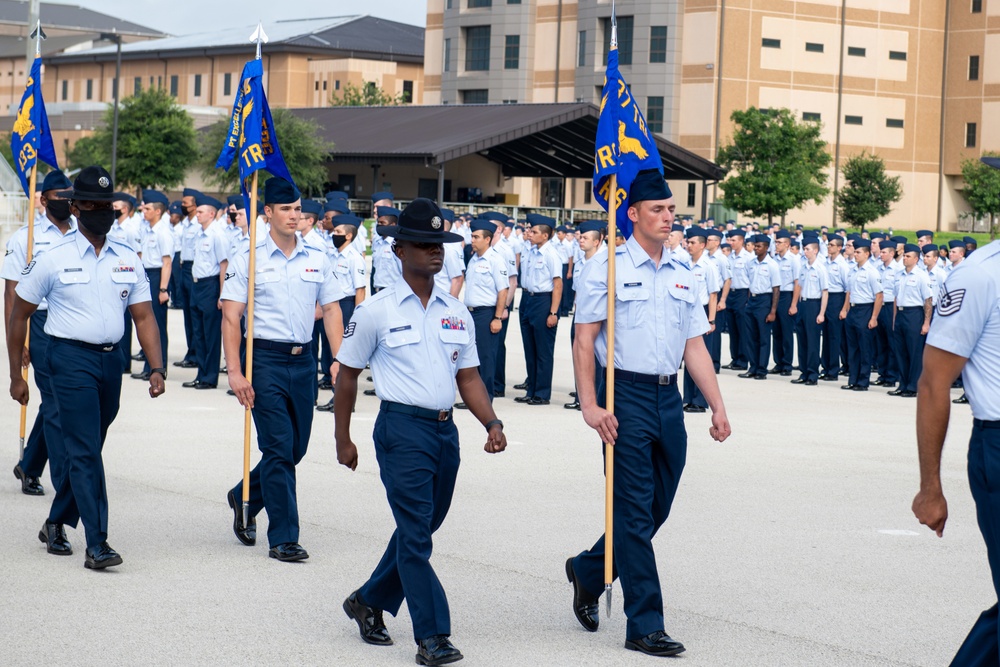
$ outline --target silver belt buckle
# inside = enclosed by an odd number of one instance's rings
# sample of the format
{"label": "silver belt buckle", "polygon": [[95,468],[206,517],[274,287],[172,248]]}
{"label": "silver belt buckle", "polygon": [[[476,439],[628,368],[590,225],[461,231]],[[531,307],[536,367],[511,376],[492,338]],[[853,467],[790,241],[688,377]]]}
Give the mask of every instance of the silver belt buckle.
{"label": "silver belt buckle", "polygon": [[293,346],[290,351],[291,356],[292,355],[301,355],[303,351],[303,346],[299,345],[295,346]]}
{"label": "silver belt buckle", "polygon": [[669,375],[659,375],[658,378],[658,384],[663,386],[671,384]]}
{"label": "silver belt buckle", "polygon": [[113,345],[107,345],[103,347],[102,346],[102,351],[105,352],[109,352],[113,351],[114,347]]}
{"label": "silver belt buckle", "polygon": [[439,411],[437,419],[440,422],[444,422],[449,420],[451,416],[451,409]]}
{"label": "silver belt buckle", "polygon": [[194,278],[192,279],[194,283],[196,283],[200,280],[198,278]]}

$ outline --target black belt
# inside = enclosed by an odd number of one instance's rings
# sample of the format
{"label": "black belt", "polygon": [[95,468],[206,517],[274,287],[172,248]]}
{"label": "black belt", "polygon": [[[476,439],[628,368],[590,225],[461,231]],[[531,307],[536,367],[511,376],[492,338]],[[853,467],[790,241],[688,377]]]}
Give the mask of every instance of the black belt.
{"label": "black belt", "polygon": [[475,307],[469,307],[468,310],[472,313],[479,312],[477,311],[491,310],[495,311],[496,306],[494,305],[483,306]]}
{"label": "black belt", "polygon": [[272,341],[268,340],[255,338],[253,341],[253,348],[279,352],[295,356],[301,355],[308,347],[311,343],[292,343]]}
{"label": "black belt", "polygon": [[533,297],[546,296],[551,296],[552,292],[551,291],[547,292],[532,292],[522,288],[522,293],[529,296]]}
{"label": "black belt", "polygon": [[119,346],[118,342],[102,344],[97,344],[71,339],[63,338],[55,336],[50,336],[50,339],[56,341],[65,343],[74,346],[98,352],[112,352],[118,350]]}
{"label": "black belt", "polygon": [[974,427],[982,429],[1000,429],[1000,420],[994,421],[982,420],[978,419],[974,419]]}
{"label": "black belt", "polygon": [[920,306],[910,306],[908,307],[896,306],[897,310],[901,312],[904,311],[910,311],[919,309],[921,310],[925,307],[922,305]]}
{"label": "black belt", "polygon": [[181,260],[180,264],[183,266],[189,265],[193,265],[193,260]]}
{"label": "black belt", "polygon": [[850,303],[851,307],[856,307],[873,306],[875,302],[868,302],[864,303]]}
{"label": "black belt", "polygon": [[804,303],[807,302],[821,301],[821,298],[803,298],[799,300]]}
{"label": "black belt", "polygon": [[774,293],[770,292],[765,292],[767,293],[763,293],[755,294],[751,293],[751,298],[755,298],[765,296],[770,296]]}
{"label": "black belt", "polygon": [[440,422],[446,422],[451,420],[453,411],[452,409],[438,411],[405,404],[388,401],[382,401],[380,408],[388,412],[394,412]]}
{"label": "black belt", "polygon": [[197,283],[201,281],[215,280],[217,282],[219,278],[219,274],[215,274],[215,275],[202,278],[193,278],[193,283]]}
{"label": "black belt", "polygon": [[[622,370],[615,369],[614,375],[616,380],[620,379],[624,381],[636,383],[651,384],[666,386],[675,385],[677,382],[677,374],[669,375],[663,375],[645,374]],[[602,369],[602,373],[606,373],[606,369]]]}

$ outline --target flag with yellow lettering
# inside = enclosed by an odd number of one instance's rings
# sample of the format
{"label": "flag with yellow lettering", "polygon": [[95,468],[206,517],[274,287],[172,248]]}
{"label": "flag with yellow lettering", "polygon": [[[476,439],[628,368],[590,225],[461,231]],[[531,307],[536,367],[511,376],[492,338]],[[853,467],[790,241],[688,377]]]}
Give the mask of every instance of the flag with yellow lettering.
{"label": "flag with yellow lettering", "polygon": [[18,109],[11,135],[11,149],[15,164],[13,165],[20,179],[26,195],[30,198],[34,193],[28,192],[31,171],[39,159],[58,170],[57,161],[42,94],[41,77],[41,57],[36,57],[31,67],[25,90]]}
{"label": "flag with yellow lettering", "polygon": [[632,234],[632,224],[628,217],[626,204],[630,185],[640,170],[655,169],[664,172],[658,148],[647,126],[645,119],[618,68],[618,47],[612,43],[609,53],[596,140],[593,186],[595,198],[607,212],[611,195],[611,176],[617,173],[617,225],[626,239]]}
{"label": "flag with yellow lettering", "polygon": [[238,160],[242,193],[247,203],[251,201],[248,190],[253,173],[262,168],[272,175],[293,181],[281,154],[271,115],[262,84],[263,69],[261,59],[249,60],[244,68],[234,104],[229,133],[216,164],[216,168],[229,169],[234,159]]}

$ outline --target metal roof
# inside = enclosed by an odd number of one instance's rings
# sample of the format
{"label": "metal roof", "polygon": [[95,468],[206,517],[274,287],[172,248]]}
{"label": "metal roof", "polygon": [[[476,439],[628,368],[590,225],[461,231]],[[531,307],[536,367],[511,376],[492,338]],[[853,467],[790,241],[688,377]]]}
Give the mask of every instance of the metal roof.
{"label": "metal roof", "polygon": [[[121,34],[151,37],[164,36],[164,32],[156,30],[112,16],[91,10],[81,6],[51,3],[40,3],[40,18],[44,28],[53,28],[76,29],[95,32],[108,32],[115,31]],[[29,14],[29,3],[25,0],[0,0],[0,23],[17,24],[27,26]]]}
{"label": "metal roof", "polygon": [[[476,154],[502,165],[506,176],[588,178],[593,174],[594,149],[599,109],[590,103],[470,105],[359,107],[334,107],[290,110],[295,116],[313,121],[320,127],[323,137],[334,144],[332,155],[334,162],[372,161],[441,164],[467,155]],[[655,134],[667,179],[716,181],[724,177],[726,173],[715,164]]]}
{"label": "metal roof", "polygon": [[[424,28],[413,26],[366,15],[347,16],[290,20],[280,21],[263,27],[270,41],[264,46],[265,53],[288,52],[331,54],[369,59],[411,62],[422,62],[424,55]],[[237,27],[225,27],[206,32],[131,43],[122,45],[122,59],[128,60],[210,54],[223,55],[243,53],[250,57],[255,53],[249,37],[257,25],[245,25]],[[116,47],[112,45],[58,56],[51,59],[53,63],[94,62],[114,60]]]}

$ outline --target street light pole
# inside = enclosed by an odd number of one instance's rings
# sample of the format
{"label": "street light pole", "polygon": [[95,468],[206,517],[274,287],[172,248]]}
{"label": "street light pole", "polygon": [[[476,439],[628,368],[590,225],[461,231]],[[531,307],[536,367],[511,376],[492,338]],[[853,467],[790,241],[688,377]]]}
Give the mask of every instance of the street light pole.
{"label": "street light pole", "polygon": [[101,33],[100,38],[103,40],[115,42],[117,46],[116,59],[116,68],[114,88],[114,104],[113,115],[111,169],[110,170],[112,181],[115,182],[116,176],[117,150],[119,105],[120,93],[120,78],[122,43],[122,37],[115,31],[108,33]]}

